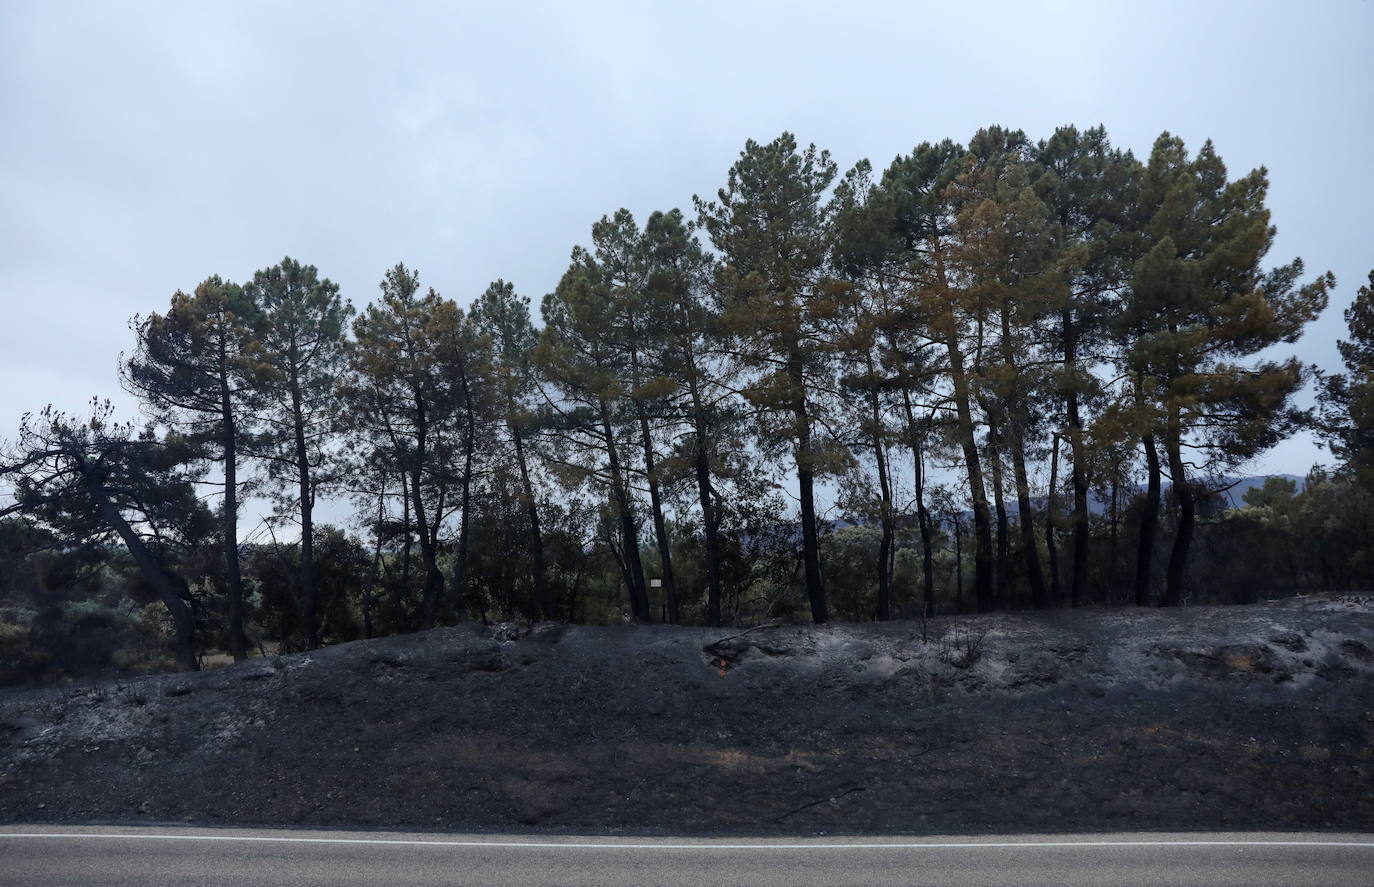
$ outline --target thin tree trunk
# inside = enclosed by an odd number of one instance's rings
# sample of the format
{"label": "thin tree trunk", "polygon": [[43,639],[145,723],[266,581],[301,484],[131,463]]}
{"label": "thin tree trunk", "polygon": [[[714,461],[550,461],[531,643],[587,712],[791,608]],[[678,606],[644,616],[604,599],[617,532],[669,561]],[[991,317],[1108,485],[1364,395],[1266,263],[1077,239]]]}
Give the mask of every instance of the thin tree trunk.
{"label": "thin tree trunk", "polygon": [[975,601],[979,613],[992,609],[993,593],[993,548],[990,515],[978,451],[970,400],[970,389],[952,315],[947,318],[946,341],[950,363],[950,371],[957,416],[959,435],[965,462],[973,505],[975,541]]}
{"label": "thin tree trunk", "polygon": [[375,533],[375,547],[371,588],[364,596],[363,616],[366,639],[371,639],[374,635],[374,628],[372,618],[372,610],[376,596],[377,589],[381,587],[383,572],[383,537],[385,517],[386,475],[384,471],[379,473],[378,479],[379,485],[377,519]]}
{"label": "thin tree trunk", "polygon": [[474,457],[476,425],[470,390],[465,372],[459,372],[465,413],[464,466],[461,482],[460,496],[461,513],[459,535],[455,548],[455,562],[452,583],[452,593],[457,619],[461,622],[467,621],[466,597],[465,588],[469,541],[472,466]]}
{"label": "thin tree trunk", "polygon": [[238,497],[237,480],[237,440],[233,406],[228,378],[227,358],[221,348],[219,381],[225,480],[225,491],[223,521],[223,550],[228,607],[230,653],[236,663],[247,659],[247,640],[244,629],[243,588],[237,534]]}
{"label": "thin tree trunk", "polygon": [[1151,594],[1151,577],[1155,538],[1157,532],[1161,479],[1160,465],[1153,434],[1146,434],[1141,438],[1147,464],[1147,490],[1141,513],[1136,566],[1135,589],[1134,597],[1136,606],[1148,606]]}
{"label": "thin tree trunk", "polygon": [[707,624],[712,627],[721,627],[722,583],[720,564],[721,558],[718,534],[718,521],[710,475],[708,453],[702,428],[698,424],[695,459],[695,470],[699,500],[702,510],[707,552],[708,583]]}
{"label": "thin tree trunk", "polygon": [[[661,580],[664,596],[666,622],[672,624],[680,622],[679,603],[672,561],[670,541],[667,533],[657,473],[655,469],[655,453],[648,415],[643,402],[635,398],[635,409],[641,435],[646,480],[650,495],[650,501],[656,545],[660,560]],[[629,352],[633,385],[637,389],[641,383],[641,369],[637,347],[632,347]],[[632,315],[629,328],[633,342],[637,340],[638,333]]]}
{"label": "thin tree trunk", "polygon": [[934,238],[931,246],[939,284],[948,307],[934,326],[944,334],[949,360],[949,371],[957,415],[959,436],[965,461],[973,507],[975,542],[975,596],[977,609],[982,613],[991,609],[993,598],[993,552],[991,522],[977,444],[971,405],[971,390],[959,341],[958,322],[952,305],[948,305],[951,295],[938,238]]}
{"label": "thin tree trunk", "polygon": [[522,499],[528,518],[532,559],[531,568],[533,587],[537,604],[543,619],[550,621],[558,618],[548,590],[541,530],[537,506],[521,435],[518,429],[512,424],[511,429],[515,446],[522,484]]}
{"label": "thin tree trunk", "polygon": [[810,422],[805,394],[805,383],[800,355],[793,355],[789,365],[790,376],[799,393],[793,407],[798,429],[798,445],[795,457],[798,477],[803,543],[803,558],[805,583],[813,620],[816,624],[828,622],[828,610],[822,580],[814,497],[814,468],[812,463]]}
{"label": "thin tree trunk", "polygon": [[962,529],[961,522],[956,515],[954,519],[954,527],[955,533],[954,537],[956,560],[956,612],[960,613],[964,611],[963,597],[964,589],[962,562]]}
{"label": "thin tree trunk", "polygon": [[421,629],[426,630],[435,627],[440,593],[444,583],[442,574],[437,565],[437,539],[424,506],[420,480],[420,470],[418,466],[412,469],[411,485],[412,509],[419,539],[424,580],[421,602]]}
{"label": "thin tree trunk", "polygon": [[644,458],[657,546],[662,574],[661,578],[665,599],[667,622],[674,625],[680,621],[678,597],[672,563],[670,541],[667,533],[655,463],[653,443],[647,415],[642,406],[638,405],[639,420]]}
{"label": "thin tree trunk", "polygon": [[310,466],[305,437],[305,425],[299,381],[293,370],[290,385],[296,465],[298,473],[301,523],[301,574],[307,651],[318,649],[320,642],[317,617],[318,595],[315,582],[313,556],[313,492],[310,481]]}
{"label": "thin tree trunk", "polygon": [[1011,605],[1012,591],[1009,544],[1010,538],[1009,521],[1005,505],[1003,466],[1001,450],[1001,422],[997,410],[987,410],[989,430],[988,451],[988,461],[992,478],[997,534],[996,543],[995,606],[1006,608]]}
{"label": "thin tree trunk", "polygon": [[1047,501],[1046,534],[1050,576],[1050,598],[1053,605],[1060,605],[1062,600],[1061,575],[1059,564],[1057,540],[1058,513],[1058,496],[1059,434],[1055,433],[1052,437],[1051,469]]}
{"label": "thin tree trunk", "polygon": [[637,623],[646,624],[651,623],[651,613],[642,563],[639,553],[637,532],[628,487],[621,465],[608,406],[604,400],[600,402],[601,415],[606,442],[613,491],[612,495],[619,513],[622,536],[624,571],[633,618]]}
{"label": "thin tree trunk", "polygon": [[[1024,436],[1027,419],[1020,395],[1016,394],[1009,405],[1002,431],[1012,459],[1013,477],[1016,489],[1020,531],[1025,564],[1033,605],[1038,608],[1045,606],[1045,587],[1040,564],[1038,545],[1034,527],[1034,512],[1031,505],[1028,475],[1026,466]],[[1000,313],[1002,332],[1001,345],[1003,364],[1019,373],[1013,341],[1009,306],[1004,305]]]}
{"label": "thin tree trunk", "polygon": [[689,347],[685,351],[688,387],[692,406],[692,423],[695,434],[694,467],[699,502],[702,509],[706,548],[708,583],[706,620],[709,627],[720,627],[722,623],[722,597],[721,555],[719,539],[719,519],[711,477],[709,457],[708,415],[702,399],[695,356]]}
{"label": "thin tree trunk", "polygon": [[420,542],[422,564],[424,571],[424,584],[421,601],[421,629],[426,630],[435,627],[438,605],[444,582],[444,578],[437,565],[437,524],[440,519],[440,513],[433,514],[433,527],[424,505],[421,482],[428,453],[428,420],[420,393],[415,390],[416,420],[416,447],[414,463],[411,468],[411,488],[412,508]]}
{"label": "thin tree trunk", "polygon": [[1012,454],[1014,481],[1016,485],[1019,520],[1025,563],[1034,607],[1045,606],[1046,592],[1034,524],[1034,514],[1024,453],[1019,433],[1011,435],[1009,443]]}
{"label": "thin tree trunk", "polygon": [[409,479],[405,471],[399,471],[403,508],[402,531],[402,561],[401,582],[394,594],[393,602],[395,625],[396,631],[405,631],[408,627],[404,611],[404,597],[409,595],[413,544],[411,528],[412,524],[410,508]]}
{"label": "thin tree trunk", "polygon": [[[891,619],[891,606],[895,526],[892,503],[892,490],[882,432],[881,409],[877,387],[870,389],[870,420],[872,424],[872,439],[879,482],[881,515],[881,536],[879,554],[879,581],[876,617],[880,622]],[[869,372],[871,377],[874,373],[870,360]]]}
{"label": "thin tree trunk", "polygon": [[1090,530],[1090,511],[1088,501],[1089,481],[1078,394],[1071,382],[1076,365],[1076,342],[1077,332],[1070,310],[1064,310],[1062,318],[1065,348],[1064,361],[1066,372],[1071,381],[1065,397],[1072,466],[1072,480],[1074,501],[1073,524],[1073,570],[1070,596],[1071,606],[1079,606],[1086,594],[1091,539]]}
{"label": "thin tree trunk", "polygon": [[1166,572],[1166,589],[1159,606],[1180,606],[1186,591],[1186,577],[1187,561],[1195,527],[1195,496],[1183,462],[1176,414],[1172,419],[1166,438],[1166,450],[1169,462],[1173,490],[1180,507],[1180,516]]}
{"label": "thin tree trunk", "polygon": [[931,519],[924,498],[924,469],[921,437],[915,421],[909,391],[904,385],[902,393],[904,409],[913,461],[914,494],[923,551],[923,610],[925,618],[934,617],[934,579]]}
{"label": "thin tree trunk", "polygon": [[1119,512],[1119,478],[1120,470],[1119,465],[1114,465],[1110,496],[1110,532],[1109,551],[1108,604],[1114,604],[1117,598],[1119,566],[1118,562]]}
{"label": "thin tree trunk", "polygon": [[923,498],[923,455],[919,447],[913,454],[913,461],[918,482],[916,493],[917,503],[918,527],[922,541],[923,601],[923,617],[927,619],[935,616],[934,589],[934,567],[932,529],[932,520]]}
{"label": "thin tree trunk", "polygon": [[814,471],[807,467],[801,467],[801,460],[809,457],[799,455],[798,478],[803,541],[803,559],[804,575],[813,622],[824,623],[828,621],[828,611],[821,578],[819,554],[819,538],[817,529],[814,499]]}

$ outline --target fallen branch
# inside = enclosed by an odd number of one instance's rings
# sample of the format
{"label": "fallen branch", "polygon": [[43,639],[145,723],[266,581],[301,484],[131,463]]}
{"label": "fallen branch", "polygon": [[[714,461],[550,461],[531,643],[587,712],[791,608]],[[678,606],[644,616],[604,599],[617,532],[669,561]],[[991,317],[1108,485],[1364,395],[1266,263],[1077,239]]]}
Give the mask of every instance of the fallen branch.
{"label": "fallen branch", "polygon": [[753,632],[765,629],[778,627],[781,624],[777,622],[770,622],[744,630],[736,634],[724,637],[705,645],[705,648],[713,647],[726,641],[741,637]]}
{"label": "fallen branch", "polygon": [[850,794],[865,790],[865,786],[860,785],[848,788],[834,795],[807,803],[786,812],[776,817],[773,821],[779,822],[792,815],[822,804],[829,803],[835,803],[840,799]]}

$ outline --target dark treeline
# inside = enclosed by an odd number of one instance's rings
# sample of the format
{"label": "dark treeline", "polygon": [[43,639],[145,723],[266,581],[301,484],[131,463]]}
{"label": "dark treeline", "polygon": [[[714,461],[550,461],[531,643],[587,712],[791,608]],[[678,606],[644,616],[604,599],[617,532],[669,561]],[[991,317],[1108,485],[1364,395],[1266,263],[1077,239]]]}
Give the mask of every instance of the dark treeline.
{"label": "dark treeline", "polygon": [[[120,381],[145,407],[141,422],[120,422],[103,400],[80,416],[49,409],[25,416],[0,465],[14,493],[0,523],[0,648],[8,677],[156,664],[167,644],[188,670],[218,649],[235,658],[476,619],[741,624],[770,618],[881,619],[1002,608],[1235,601],[1300,590],[1374,587],[1374,298],[1365,286],[1348,312],[1343,373],[1327,375],[1275,354],[1326,307],[1333,276],[1305,277],[1302,261],[1265,265],[1273,237],[1263,168],[1233,179],[1209,142],[1194,153],[1165,133],[1145,161],[1112,146],[1104,130],[1063,127],[1043,142],[993,126],[963,144],[925,142],[878,174],[864,161],[842,175],[828,153],[784,135],[769,144],[747,143],[714,199],[694,198],[694,219],[675,209],[638,221],[625,209],[598,220],[534,322],[529,300],[500,279],[463,309],[400,263],[383,274],[378,297],[358,312],[317,269],[288,258],[239,284],[213,275],[157,313],[134,317]],[[1341,465],[1298,486],[1275,477],[1232,509],[1219,494],[1248,461],[1304,426],[1324,435]],[[272,504],[266,533],[242,528],[244,499]],[[348,529],[315,519],[319,502],[353,503]],[[1294,396],[1316,374],[1320,408],[1299,410]]]}

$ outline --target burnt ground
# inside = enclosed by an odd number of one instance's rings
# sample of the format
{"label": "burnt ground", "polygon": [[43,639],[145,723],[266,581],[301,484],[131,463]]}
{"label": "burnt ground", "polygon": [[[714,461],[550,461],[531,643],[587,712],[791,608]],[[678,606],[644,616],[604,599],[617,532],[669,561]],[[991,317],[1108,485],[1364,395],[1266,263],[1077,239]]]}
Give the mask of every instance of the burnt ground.
{"label": "burnt ground", "polygon": [[937,833],[1224,829],[1374,829],[1374,597],[1346,595],[1242,607],[1033,613],[935,619],[924,642],[920,623],[769,627],[743,633],[699,628],[463,627],[337,647],[194,674],[136,678],[85,687],[0,693],[0,822],[176,822],[461,830],[696,834]]}

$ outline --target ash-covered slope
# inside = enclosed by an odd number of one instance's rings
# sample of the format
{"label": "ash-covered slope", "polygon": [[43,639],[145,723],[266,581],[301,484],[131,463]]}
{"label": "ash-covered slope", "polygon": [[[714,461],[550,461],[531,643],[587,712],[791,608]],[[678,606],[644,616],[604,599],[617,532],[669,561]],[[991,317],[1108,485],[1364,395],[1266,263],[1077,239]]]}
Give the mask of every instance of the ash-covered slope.
{"label": "ash-covered slope", "polygon": [[531,630],[457,628],[340,647],[198,674],[143,678],[86,689],[0,694],[0,821],[169,821],[583,832],[768,833],[891,833],[1222,828],[1374,828],[1374,598],[1349,596],[1240,607],[1155,611],[1100,611],[961,617],[920,624],[793,626],[738,632],[692,628],[588,628],[541,625]]}

